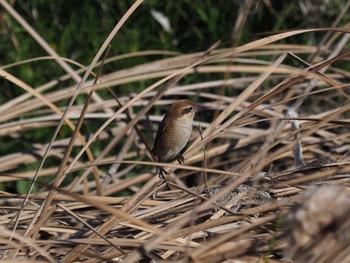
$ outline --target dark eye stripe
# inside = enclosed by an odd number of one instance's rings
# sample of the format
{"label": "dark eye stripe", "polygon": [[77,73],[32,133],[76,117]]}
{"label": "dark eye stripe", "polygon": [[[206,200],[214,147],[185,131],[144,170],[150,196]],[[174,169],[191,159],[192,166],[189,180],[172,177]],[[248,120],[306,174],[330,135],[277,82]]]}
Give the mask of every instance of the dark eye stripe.
{"label": "dark eye stripe", "polygon": [[193,111],[193,107],[191,105],[190,107],[184,108],[182,112],[182,115],[186,114]]}

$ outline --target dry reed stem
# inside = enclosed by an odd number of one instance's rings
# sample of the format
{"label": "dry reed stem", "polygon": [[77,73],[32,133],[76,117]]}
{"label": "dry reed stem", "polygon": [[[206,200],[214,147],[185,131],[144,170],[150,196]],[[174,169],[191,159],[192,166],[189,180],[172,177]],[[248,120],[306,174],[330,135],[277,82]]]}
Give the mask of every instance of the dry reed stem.
{"label": "dry reed stem", "polygon": [[[5,153],[0,159],[1,183],[8,183],[24,179],[41,189],[36,194],[28,193],[26,206],[21,207],[27,196],[5,192],[0,193],[0,224],[3,229],[0,235],[0,243],[6,260],[46,260],[50,262],[70,262],[74,261],[101,262],[112,260],[135,262],[141,259],[148,260],[182,262],[219,262],[231,259],[240,259],[246,262],[258,262],[268,258],[269,262],[283,262],[278,256],[286,245],[281,233],[281,220],[293,204],[302,201],[301,196],[311,185],[334,184],[350,185],[348,154],[350,150],[349,126],[346,77],[350,74],[334,64],[349,57],[349,51],[342,51],[350,30],[342,28],[295,30],[263,38],[245,45],[227,49],[215,46],[206,51],[184,55],[163,51],[140,52],[107,59],[106,64],[138,56],[163,55],[167,57],[133,67],[104,74],[96,85],[88,78],[110,40],[115,36],[123,21],[122,20],[102,46],[92,63],[87,67],[55,55],[36,59],[43,62],[50,59],[62,63],[76,64],[78,68],[59,78],[65,84],[81,72],[85,74],[78,86],[67,85],[58,91],[56,80],[31,89],[13,77],[12,82],[25,88],[26,92],[1,106],[0,135],[20,139],[27,132],[34,132],[43,128],[52,128],[52,139],[41,143],[32,142],[28,152]],[[187,151],[185,166],[172,163],[162,164],[172,171],[168,186],[153,175],[154,167],[161,164],[152,161],[145,145],[153,140],[143,135],[154,132],[153,122],[159,122],[162,116],[155,116],[152,107],[165,107],[180,97],[189,97],[216,112],[200,113]],[[88,108],[82,126],[93,127],[92,132],[81,134],[88,138],[87,143],[83,140],[70,144],[77,154],[69,158],[63,174],[67,177],[62,183],[54,185],[50,182],[60,167],[51,159],[63,157],[72,134],[57,140],[56,136],[64,120],[82,119],[83,105],[72,103],[91,89],[95,94],[108,88],[114,91],[118,101],[111,96],[92,101]],[[327,33],[327,44],[336,46],[338,52],[327,58],[318,56],[319,47],[276,43],[291,36],[319,31]],[[110,170],[111,177],[103,186],[101,196],[95,195],[98,190],[95,182],[90,176],[92,167],[98,167],[98,177],[102,179]],[[299,143],[303,144],[303,155],[308,164],[304,167],[294,167],[293,147]],[[184,182],[199,177],[203,171],[208,175],[208,187],[194,182],[189,189]],[[189,76],[210,76],[212,80],[184,85],[181,80]],[[146,88],[137,93],[120,89],[125,84],[136,85],[141,82],[148,83]],[[94,149],[99,143],[106,146],[90,160],[81,156],[89,149]],[[47,158],[49,165],[35,170],[15,171],[19,168],[45,162]],[[299,118],[286,117],[285,110],[295,103]],[[296,68],[288,64],[287,52],[292,53],[302,65]],[[21,63],[32,63],[34,59],[5,66],[0,69],[5,75],[7,67],[19,67]],[[299,129],[292,131],[290,121],[299,121]],[[332,159],[327,163],[311,163],[312,159],[322,160],[326,158]],[[204,154],[199,150],[205,146],[206,166],[202,166]],[[42,209],[50,190],[52,200]],[[299,56],[313,56],[316,60],[301,60]],[[158,190],[159,201],[150,198]],[[202,139],[198,134],[198,126],[203,127]],[[17,214],[18,220],[16,230],[14,220]],[[68,107],[57,107],[68,103]]]}

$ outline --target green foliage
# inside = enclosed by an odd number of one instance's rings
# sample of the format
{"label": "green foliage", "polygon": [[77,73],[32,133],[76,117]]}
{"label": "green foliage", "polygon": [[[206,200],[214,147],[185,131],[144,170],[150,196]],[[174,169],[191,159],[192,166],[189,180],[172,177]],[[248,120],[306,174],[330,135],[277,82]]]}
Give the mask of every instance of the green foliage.
{"label": "green foliage", "polygon": [[[203,2],[183,0],[181,1],[145,1],[126,23],[112,42],[111,56],[144,50],[160,49],[181,51],[186,53],[204,50],[220,39],[229,43],[240,6],[240,1],[207,1]],[[70,58],[86,65],[90,62],[108,34],[126,11],[133,1],[83,1],[59,2],[39,0],[29,2],[21,0],[15,2],[14,7],[24,18],[61,56]],[[272,1],[272,5],[277,14],[274,16],[266,6],[261,3],[251,10],[245,25],[241,43],[251,41],[255,34],[288,29],[331,26],[334,17],[341,8],[341,1],[334,2],[321,16],[304,16],[297,1],[293,2]],[[9,15],[8,16],[3,9],[2,13],[6,17],[2,27],[0,40],[1,52],[1,65],[30,58],[48,55],[26,31]],[[30,65],[25,65],[15,68],[16,76],[35,86],[51,79],[55,71],[62,72],[58,66],[52,62],[50,67],[45,63],[40,63],[35,68]],[[172,28],[172,32],[165,32],[161,26],[150,14],[151,9],[162,12],[169,20]],[[131,59],[117,63],[122,68],[130,66]],[[317,12],[311,8],[309,12]]]}

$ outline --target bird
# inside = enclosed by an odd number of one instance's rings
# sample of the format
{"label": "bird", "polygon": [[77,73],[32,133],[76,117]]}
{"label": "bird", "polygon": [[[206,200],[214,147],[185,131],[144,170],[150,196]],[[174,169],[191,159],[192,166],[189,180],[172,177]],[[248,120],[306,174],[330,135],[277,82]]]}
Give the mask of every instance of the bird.
{"label": "bird", "polygon": [[[170,106],[159,125],[154,142],[153,148],[151,152],[152,154],[158,162],[165,162],[177,159],[181,165],[185,160],[181,153],[189,140],[192,130],[194,117],[198,108],[197,104],[187,99],[177,101]],[[157,167],[157,172],[161,178],[164,179],[164,167]]]}

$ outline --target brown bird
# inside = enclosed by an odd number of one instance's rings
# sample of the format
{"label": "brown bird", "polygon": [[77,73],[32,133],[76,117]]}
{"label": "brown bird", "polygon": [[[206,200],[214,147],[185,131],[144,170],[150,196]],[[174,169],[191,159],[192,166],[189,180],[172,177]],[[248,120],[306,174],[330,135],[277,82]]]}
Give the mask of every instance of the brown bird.
{"label": "brown bird", "polygon": [[[176,157],[180,164],[184,163],[184,158],[181,153],[188,141],[190,137],[192,129],[193,123],[193,119],[197,110],[197,105],[193,102],[189,100],[185,99],[186,100],[180,100],[171,105],[165,115],[160,124],[155,138],[154,145],[152,152],[158,162],[165,162],[174,160]],[[164,179],[164,171],[163,167],[158,167],[157,171],[160,177]]]}

